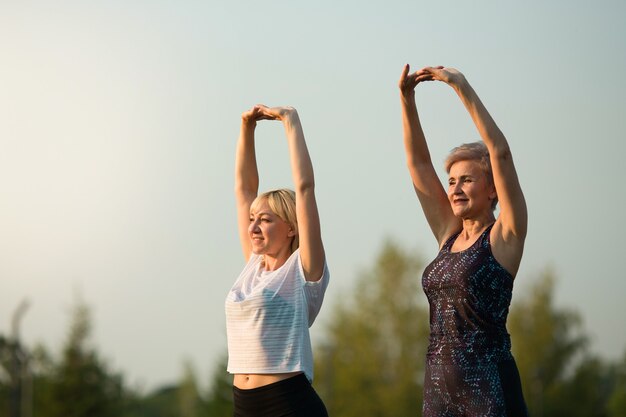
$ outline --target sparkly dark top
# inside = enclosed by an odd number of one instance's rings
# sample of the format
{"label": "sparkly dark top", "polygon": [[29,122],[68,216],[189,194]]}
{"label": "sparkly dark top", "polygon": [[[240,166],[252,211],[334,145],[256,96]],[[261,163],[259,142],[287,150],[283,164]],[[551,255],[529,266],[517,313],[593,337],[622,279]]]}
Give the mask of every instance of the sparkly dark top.
{"label": "sparkly dark top", "polygon": [[430,303],[430,338],[427,359],[429,363],[451,363],[470,366],[482,363],[498,362],[512,358],[510,351],[510,338],[506,328],[506,323],[512,294],[513,276],[493,257],[489,238],[492,225],[486,229],[472,246],[460,252],[451,252],[451,248],[459,233],[452,236],[444,245],[434,261],[425,268],[422,280],[423,288]]}

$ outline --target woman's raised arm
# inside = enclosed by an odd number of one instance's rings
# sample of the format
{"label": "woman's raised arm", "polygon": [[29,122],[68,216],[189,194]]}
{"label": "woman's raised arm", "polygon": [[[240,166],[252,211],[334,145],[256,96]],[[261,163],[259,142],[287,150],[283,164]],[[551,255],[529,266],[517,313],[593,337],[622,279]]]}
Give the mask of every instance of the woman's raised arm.
{"label": "woman's raised arm", "polygon": [[287,137],[296,201],[296,213],[298,224],[298,228],[300,255],[305,276],[307,281],[318,281],[322,276],[325,265],[325,254],[321,236],[321,230],[318,210],[314,191],[315,185],[313,167],[306,144],[299,116],[296,110],[291,107],[275,107],[269,108],[262,105],[261,110],[265,118],[279,120],[283,123]]}
{"label": "woman's raised arm", "polygon": [[251,244],[248,229],[250,222],[250,206],[258,194],[259,180],[256,159],[254,134],[257,120],[265,118],[261,112],[259,106],[256,106],[242,114],[240,133],[236,149],[235,166],[235,194],[236,200],[239,235],[242,249],[245,260],[248,261],[251,253]]}
{"label": "woman's raised arm", "polygon": [[512,272],[516,272],[522,254],[523,246],[527,231],[527,208],[524,196],[517,175],[509,145],[505,137],[472,87],[461,72],[453,68],[435,67],[429,67],[421,70],[432,79],[444,82],[453,88],[463,103],[470,115],[482,139],[489,151],[495,186],[500,206],[500,212],[492,233],[495,233],[495,238],[492,242],[495,251],[501,254],[493,253],[498,258],[502,258]]}
{"label": "woman's raised arm", "polygon": [[420,82],[432,80],[430,74],[419,71],[409,74],[410,68],[408,64],[404,67],[399,83],[399,87],[401,94],[401,100],[404,142],[408,168],[413,182],[414,188],[429,225],[439,244],[441,246],[450,235],[461,227],[461,221],[454,216],[446,192],[441,183],[434,168],[419,118],[415,101],[415,88]]}

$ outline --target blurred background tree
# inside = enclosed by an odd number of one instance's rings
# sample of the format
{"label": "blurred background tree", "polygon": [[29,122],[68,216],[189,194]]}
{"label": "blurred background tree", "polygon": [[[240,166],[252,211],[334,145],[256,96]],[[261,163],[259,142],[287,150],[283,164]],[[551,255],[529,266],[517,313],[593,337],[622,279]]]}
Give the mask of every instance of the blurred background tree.
{"label": "blurred background tree", "polygon": [[416,415],[416,410],[421,409],[424,363],[428,337],[428,309],[418,301],[419,273],[424,264],[413,254],[408,254],[393,242],[389,241],[384,244],[380,253],[370,270],[361,273],[353,294],[348,294],[336,305],[327,326],[325,343],[315,349],[315,386],[326,405],[330,415],[346,417],[359,416],[395,416]]}
{"label": "blurred background tree", "polygon": [[626,415],[626,352],[625,350],[622,360],[614,367],[615,373],[615,383],[607,405],[609,417],[617,417]]}
{"label": "blurred background tree", "polygon": [[[372,265],[360,272],[356,286],[343,296],[338,304],[324,307],[331,310],[326,323],[318,323],[315,331],[323,333],[322,342],[314,346],[315,366],[315,387],[333,417],[374,416],[421,416],[425,356],[429,332],[428,307],[421,289],[421,276],[424,265],[417,254],[404,250],[393,241],[386,241]],[[227,355],[217,358],[218,364],[205,389],[199,382],[193,364],[184,362],[179,380],[145,393],[125,386],[122,373],[111,371],[90,341],[91,321],[88,305],[78,300],[73,307],[66,341],[58,359],[42,344],[31,347],[21,344],[17,330],[10,335],[0,335],[0,417],[94,417],[105,416],[130,417],[232,417],[232,377],[226,371]],[[581,318],[575,310],[559,307],[554,302],[556,279],[552,271],[546,270],[537,277],[518,277],[533,282],[528,292],[514,294],[508,325],[530,415],[534,417],[626,417],[626,351],[619,361],[608,361],[591,354]]]}
{"label": "blurred background tree", "polygon": [[513,353],[519,369],[524,391],[524,395],[531,415],[539,417],[544,416],[549,409],[549,399],[558,396],[557,391],[561,390],[563,379],[568,371],[572,371],[573,360],[584,351],[588,339],[583,332],[581,319],[575,311],[555,308],[554,301],[555,276],[551,271],[547,270],[537,280],[526,295],[514,294],[513,301],[507,326],[512,338]]}
{"label": "blurred background tree", "polygon": [[90,312],[86,304],[78,300],[73,308],[70,329],[63,351],[60,363],[53,368],[53,374],[47,394],[45,409],[38,412],[51,417],[58,417],[85,416],[96,417],[119,416],[123,405],[123,396],[122,377],[118,374],[111,373],[95,348],[90,346],[89,341],[91,330]]}
{"label": "blurred background tree", "polygon": [[204,415],[214,417],[231,417],[233,414],[233,390],[232,385],[233,377],[226,372],[228,358],[226,353],[220,358],[212,379],[207,397],[206,406]]}

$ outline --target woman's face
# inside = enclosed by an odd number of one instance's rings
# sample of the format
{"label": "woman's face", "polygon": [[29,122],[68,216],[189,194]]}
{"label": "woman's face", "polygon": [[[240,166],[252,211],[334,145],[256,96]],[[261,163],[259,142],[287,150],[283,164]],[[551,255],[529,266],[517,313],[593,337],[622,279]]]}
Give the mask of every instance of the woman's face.
{"label": "woman's face", "polygon": [[491,213],[492,211],[491,205],[496,196],[495,188],[478,163],[474,161],[469,160],[467,161],[458,161],[451,166],[448,181],[448,196],[454,215],[461,218],[474,218],[482,215],[486,212]]}
{"label": "woman's face", "polygon": [[248,230],[251,241],[253,254],[262,255],[267,255],[275,257],[286,250],[290,253],[291,243],[295,234],[290,225],[283,220],[271,210],[266,200],[262,200],[250,214],[250,224]]}

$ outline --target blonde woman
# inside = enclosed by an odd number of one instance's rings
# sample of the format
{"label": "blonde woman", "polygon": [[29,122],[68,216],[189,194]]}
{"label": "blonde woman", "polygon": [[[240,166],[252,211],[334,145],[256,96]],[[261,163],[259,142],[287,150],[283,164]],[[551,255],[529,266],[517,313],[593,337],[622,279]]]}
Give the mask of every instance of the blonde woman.
{"label": "blonde woman", "polygon": [[[227,334],[229,358],[227,371],[233,374],[234,415],[238,417],[287,416],[327,416],[325,406],[311,385],[313,377],[313,361],[309,330],[319,312],[329,280],[314,189],[314,178],[312,165],[297,111],[290,107],[269,107],[258,105],[242,114],[241,129],[236,152],[235,188],[240,240],[246,265],[226,297]],[[259,180],[256,161],[254,131],[259,120],[276,120],[283,123],[286,133],[295,191],[280,189],[257,195]]]}
{"label": "blonde woman", "polygon": [[[407,162],[414,188],[428,223],[438,243],[440,251],[434,261],[425,268],[422,281],[430,306],[430,339],[426,362],[423,417],[481,417],[527,416],[519,375],[511,350],[510,340],[506,325],[514,278],[520,265],[527,229],[527,209],[507,140],[496,124],[463,74],[453,68],[427,67],[412,73],[406,64],[399,81]],[[415,102],[415,86],[424,81],[439,81],[452,87],[462,101],[482,138],[482,142],[463,145],[453,150],[446,162],[448,177],[447,191],[441,184],[435,171],[420,123]],[[495,218],[494,210],[499,201],[500,214]]]}

